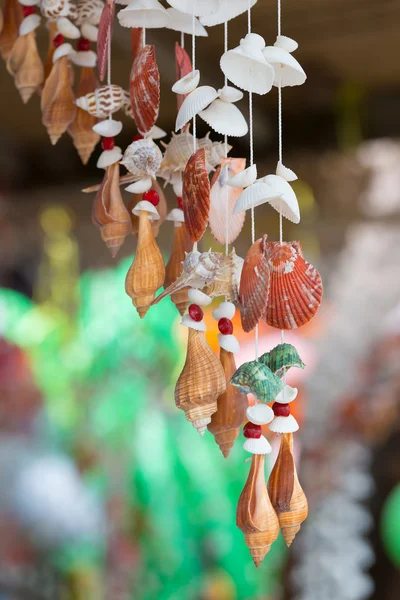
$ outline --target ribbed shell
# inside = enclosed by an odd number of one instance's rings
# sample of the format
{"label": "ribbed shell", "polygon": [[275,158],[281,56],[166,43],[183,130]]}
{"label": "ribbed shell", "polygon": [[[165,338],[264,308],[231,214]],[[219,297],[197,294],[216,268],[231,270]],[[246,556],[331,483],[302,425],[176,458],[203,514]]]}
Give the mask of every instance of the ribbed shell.
{"label": "ribbed shell", "polygon": [[[177,81],[181,79],[192,71],[192,67],[191,60],[188,54],[184,48],[182,48],[176,41],[175,48],[176,76]],[[186,95],[177,94],[177,110],[179,110]]]}
{"label": "ribbed shell", "polygon": [[242,230],[245,218],[245,212],[233,214],[233,210],[237,200],[242,190],[241,188],[233,188],[220,180],[221,170],[227,170],[230,177],[242,171],[245,167],[245,159],[237,158],[223,158],[221,165],[216,171],[213,177],[211,184],[209,223],[210,228],[215,238],[220,244],[233,243]]}
{"label": "ribbed shell", "polygon": [[42,122],[45,126],[48,132],[52,144],[54,145],[72,122],[75,116],[76,110],[73,91],[71,85],[71,74],[69,62],[67,56],[63,56],[55,62],[49,75],[45,82],[41,97]]}
{"label": "ribbed shell", "polygon": [[183,191],[182,200],[184,213],[189,235],[194,242],[198,242],[203,235],[207,226],[210,208],[210,185],[206,165],[206,154],[205,149],[200,149],[192,155],[188,162],[183,175]]}
{"label": "ribbed shell", "polygon": [[76,104],[81,108],[97,118],[102,119],[108,117],[110,113],[116,112],[121,109],[124,103],[124,95],[123,90],[120,86],[113,84],[99,87],[95,91],[77,99]]}
{"label": "ribbed shell", "polygon": [[252,393],[261,401],[268,403],[272,402],[280,391],[283,389],[284,384],[270,369],[255,359],[254,361],[243,363],[236,371],[231,379],[230,383],[238,388],[242,392],[246,394]]}
{"label": "ribbed shell", "polygon": [[239,304],[242,326],[245,332],[249,332],[254,329],[259,322],[265,315],[269,296],[270,282],[270,272],[266,253],[267,251],[267,235],[264,235],[251,246],[246,256],[244,263],[240,281],[239,296]]}
{"label": "ribbed shell", "polygon": [[143,135],[149,133],[157,120],[160,100],[160,76],[156,61],[155,46],[151,45],[146,45],[133,63],[131,72],[130,83],[130,96],[133,115],[139,132]]}
{"label": "ribbed shell", "polygon": [[[193,153],[193,135],[187,131],[178,134],[172,133],[172,138],[168,146],[163,142],[161,142],[165,149],[164,157],[162,162],[161,169],[163,176],[170,177],[173,172],[183,172],[189,160]],[[196,139],[196,149],[204,148],[206,152],[206,162],[208,170],[216,168],[225,156],[225,145],[220,142],[212,142],[207,134],[204,138]],[[232,147],[228,145],[227,151],[229,152]]]}
{"label": "ribbed shell", "polygon": [[[179,278],[182,273],[183,267],[183,262],[185,258],[185,253],[188,253],[192,250],[193,244],[187,232],[186,226],[183,222],[180,227],[174,227],[174,239],[172,252],[166,267],[164,286],[166,288],[175,282]],[[180,289],[176,292],[171,294],[171,298],[181,315],[183,315],[189,303],[188,291],[188,287]]]}
{"label": "ribbed shell", "polygon": [[23,17],[21,4],[16,0],[5,0],[3,7],[3,25],[0,34],[0,52],[3,59],[6,61],[19,35],[19,26]]}
{"label": "ribbed shell", "polygon": [[77,5],[77,14],[76,25],[80,26],[83,24],[88,24],[96,26],[99,25],[100,20],[101,16],[104,6],[103,0],[80,0]]}
{"label": "ribbed shell", "polygon": [[70,0],[41,0],[40,4],[40,8],[42,13],[46,18],[53,19],[60,17],[68,17],[71,13],[76,17],[76,7],[71,4]]}
{"label": "ribbed shell", "polygon": [[123,158],[122,163],[126,168],[135,178],[140,179],[146,176],[155,177],[162,160],[162,154],[158,146],[149,138],[133,141],[126,149]]}
{"label": "ribbed shell", "polygon": [[265,319],[269,325],[279,329],[292,329],[300,327],[310,321],[317,311],[322,300],[322,283],[320,275],[314,266],[309,263],[304,259],[300,243],[295,241],[281,244],[275,242],[267,243],[267,254],[270,273],[270,289]]}
{"label": "ribbed shell", "polygon": [[7,62],[7,68],[10,74],[14,76],[15,84],[21,96],[23,102],[26,104],[33,94],[44,81],[44,68],[37,49],[35,30],[18,38],[15,43],[9,55]]}
{"label": "ribbed shell", "polygon": [[131,28],[131,47],[132,61],[135,61],[138,57],[143,48],[143,43],[144,39],[143,32],[143,28]]}
{"label": "ribbed shell", "polygon": [[108,60],[108,51],[111,40],[115,8],[115,2],[112,0],[107,0],[104,5],[100,19],[98,28],[97,51],[97,63],[100,81],[103,81],[106,71]]}
{"label": "ribbed shell", "polygon": [[[71,136],[75,147],[77,150],[83,164],[87,164],[92,153],[100,138],[100,136],[92,129],[97,121],[96,117],[78,107],[76,111],[75,119],[68,128],[68,132]],[[83,67],[81,70],[78,92],[79,95],[84,95],[95,90],[97,86],[97,80],[92,67]]]}
{"label": "ribbed shell", "polygon": [[286,343],[278,345],[268,352],[262,355],[258,360],[269,368],[279,377],[283,377],[286,372],[292,367],[296,367],[304,369],[305,365],[301,359],[297,350],[293,345]]}

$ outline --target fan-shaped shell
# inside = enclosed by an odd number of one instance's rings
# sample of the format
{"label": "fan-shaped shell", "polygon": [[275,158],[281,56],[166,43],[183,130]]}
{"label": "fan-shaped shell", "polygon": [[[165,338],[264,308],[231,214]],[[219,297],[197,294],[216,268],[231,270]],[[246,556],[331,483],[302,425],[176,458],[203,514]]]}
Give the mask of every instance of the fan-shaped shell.
{"label": "fan-shaped shell", "polygon": [[223,170],[227,171],[228,177],[238,173],[243,172],[245,165],[245,159],[235,158],[222,159],[221,166],[217,169],[212,180],[211,187],[209,223],[211,231],[216,239],[220,244],[233,243],[240,233],[244,224],[245,216],[245,212],[233,214],[233,210],[236,204],[237,199],[241,192],[241,188],[235,188],[222,183],[220,175]]}
{"label": "fan-shaped shell", "polygon": [[275,191],[275,195],[265,200],[278,212],[281,212],[284,217],[296,224],[300,223],[300,211],[296,195],[293,189],[287,181],[282,177],[272,174],[265,177],[260,180],[260,184],[266,184]]}
{"label": "fan-shaped shell", "polygon": [[183,175],[183,192],[182,201],[185,220],[189,235],[194,242],[198,242],[201,238],[207,226],[208,219],[210,208],[210,185],[206,165],[206,154],[205,149],[200,149],[192,155],[188,162]]}
{"label": "fan-shaped shell", "polygon": [[298,432],[299,426],[297,421],[293,415],[289,415],[288,417],[279,416],[275,417],[269,425],[269,429],[273,432],[278,434],[291,433]]}
{"label": "fan-shaped shell", "polygon": [[124,105],[124,96],[122,88],[114,84],[99,87],[93,92],[81,97],[76,100],[76,105],[98,118],[106,118],[110,114],[118,111]]}
{"label": "fan-shaped shell", "polygon": [[282,378],[291,367],[295,367],[304,369],[305,365],[301,359],[297,350],[293,345],[286,343],[278,345],[268,352],[263,354],[259,359],[264,364],[274,372],[277,376]]}
{"label": "fan-shaped shell", "polygon": [[252,454],[257,455],[263,455],[271,453],[272,448],[267,439],[262,435],[257,439],[251,438],[246,440],[243,445],[243,449]]}
{"label": "fan-shaped shell", "polygon": [[214,14],[218,9],[218,3],[214,0],[168,0],[168,3],[174,8],[182,12],[187,14],[192,15],[193,11],[193,3],[194,5],[195,16],[202,17],[208,15]]}
{"label": "fan-shaped shell", "polygon": [[246,416],[249,421],[255,424],[262,425],[266,424],[271,422],[274,417],[274,413],[272,409],[266,404],[259,403],[252,406],[249,406],[246,411]]}
{"label": "fan-shaped shell", "polygon": [[119,134],[122,130],[122,122],[111,119],[106,119],[97,123],[93,126],[93,130],[98,134],[104,137],[113,137]]}
{"label": "fan-shaped shell", "polygon": [[158,114],[160,99],[160,77],[156,61],[155,52],[155,47],[151,45],[147,45],[141,51],[139,55],[133,64],[131,73],[130,88],[130,96],[133,115],[139,132],[144,135],[150,132],[156,121]]}
{"label": "fan-shaped shell", "polygon": [[283,163],[279,161],[277,164],[276,173],[276,175],[281,177],[288,182],[290,182],[294,181],[298,179],[297,175],[289,168],[283,165]]}
{"label": "fan-shaped shell", "polygon": [[244,263],[240,281],[239,296],[239,305],[243,330],[249,332],[256,327],[259,322],[265,315],[269,295],[270,283],[270,275],[267,254],[267,235],[265,235],[251,246],[246,256]]}
{"label": "fan-shaped shell", "polygon": [[175,83],[172,87],[172,91],[177,94],[186,95],[190,93],[196,89],[199,83],[200,79],[200,71],[196,69],[196,70],[190,72],[186,75],[177,81]]}
{"label": "fan-shaped shell", "polygon": [[272,204],[276,199],[279,203],[279,200],[283,194],[263,180],[259,180],[247,187],[238,198],[234,211],[235,212],[245,211],[267,202]]}
{"label": "fan-shaped shell", "polygon": [[284,243],[272,242],[267,244],[267,255],[270,272],[270,290],[265,319],[268,324],[279,329],[292,329],[302,326],[312,319],[319,307],[322,297],[322,283],[320,275],[314,266],[309,263],[304,259],[300,242]]}
{"label": "fan-shaped shell", "polygon": [[268,46],[263,50],[264,58],[273,66],[275,73],[273,86],[279,87],[296,86],[304,84],[306,80],[306,75],[303,69],[297,60],[287,51],[281,48],[273,46]]}
{"label": "fan-shaped shell", "polygon": [[243,92],[231,86],[225,85],[224,87],[218,90],[218,94],[220,99],[225,102],[234,103],[240,101],[243,97]]}
{"label": "fan-shaped shell", "polygon": [[201,17],[200,21],[206,27],[218,25],[235,18],[248,10],[249,6],[252,7],[256,4],[257,0],[234,0],[230,0],[226,1],[222,0],[219,5],[218,10],[212,14]]}
{"label": "fan-shaped shell", "polygon": [[255,163],[247,168],[243,171],[233,176],[228,180],[227,185],[234,187],[241,188],[245,188],[251,185],[256,181],[257,177],[257,167]]}
{"label": "fan-shaped shell", "polygon": [[246,120],[239,109],[234,104],[223,101],[217,98],[204,110],[198,113],[201,118],[213,129],[218,133],[232,137],[242,137],[248,134],[248,126]]}
{"label": "fan-shaped shell", "polygon": [[170,17],[166,9],[156,0],[132,0],[127,7],[118,13],[118,20],[122,26],[130,28],[146,28],[150,29],[167,27],[170,21]]}
{"label": "fan-shaped shell", "polygon": [[160,166],[162,158],[162,153],[158,147],[151,138],[134,141],[127,147],[122,161],[121,162],[131,174],[140,179],[147,175],[154,178]]}
{"label": "fan-shaped shell", "polygon": [[290,53],[294,52],[298,47],[298,43],[294,40],[293,39],[286,36],[278,35],[276,41],[274,44],[274,46],[285,50]]}
{"label": "fan-shaped shell", "polygon": [[[187,14],[180,11],[173,7],[166,10],[170,18],[166,27],[169,29],[177,31],[191,35],[193,30],[193,22],[192,15]],[[196,17],[194,21],[195,29],[195,37],[207,37],[208,35],[206,30]]]}
{"label": "fan-shaped shell", "polygon": [[181,129],[202,110],[203,110],[219,96],[217,92],[212,86],[200,86],[188,95],[183,102],[179,110],[177,117],[175,130],[177,131]]}
{"label": "fan-shaped shell", "polygon": [[112,0],[107,0],[102,11],[99,23],[97,39],[97,60],[99,76],[101,81],[104,79],[108,62],[109,46],[111,44],[111,40],[115,8],[115,2]]}

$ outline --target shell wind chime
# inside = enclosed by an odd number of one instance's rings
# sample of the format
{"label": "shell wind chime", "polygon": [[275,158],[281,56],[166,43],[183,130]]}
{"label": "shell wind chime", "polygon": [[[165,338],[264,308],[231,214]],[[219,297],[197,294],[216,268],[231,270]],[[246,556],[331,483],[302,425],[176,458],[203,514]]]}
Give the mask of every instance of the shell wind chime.
{"label": "shell wind chime", "polygon": [[[175,387],[175,403],[201,436],[210,431],[223,456],[227,459],[243,425],[243,449],[251,455],[250,471],[237,507],[237,522],[255,564],[258,568],[281,530],[289,547],[307,515],[307,500],[299,481],[294,460],[293,434],[300,428],[290,409],[298,390],[286,384],[287,370],[305,367],[295,347],[285,342],[285,331],[303,326],[315,316],[322,299],[322,281],[317,269],[306,260],[300,242],[283,240],[283,219],[299,224],[300,210],[292,184],[297,175],[282,162],[282,88],[304,84],[307,75],[293,55],[298,43],[281,33],[281,0],[278,0],[278,29],[274,45],[267,45],[262,35],[252,31],[251,11],[257,0],[168,0],[168,5],[157,0],[126,0],[116,16],[115,0],[27,0],[6,0],[0,50],[24,103],[35,93],[41,94],[42,121],[53,145],[67,130],[83,163],[87,162],[101,138],[97,167],[103,171],[102,181],[84,192],[95,192],[91,216],[113,258],[125,242],[129,247],[136,236],[136,249],[124,286],[140,318],[169,295],[181,317],[180,324],[188,329],[186,360]],[[259,174],[253,155],[253,94],[264,95],[277,89],[279,147],[275,173]],[[168,135],[159,126],[162,74],[157,65],[157,37],[148,42],[153,29],[167,28],[176,32],[180,39],[175,41],[176,81],[162,102],[177,102],[175,130],[167,141],[160,140]],[[196,46],[205,43],[207,28],[223,25],[224,51],[219,61],[221,70],[219,88],[204,84],[196,62]],[[112,43],[115,22],[131,31],[132,65],[123,88],[112,81]],[[265,203],[279,213],[279,241],[271,240],[264,231],[256,235],[256,208]],[[235,366],[240,346],[233,329],[237,310],[244,332],[254,332],[254,359]],[[281,331],[281,344],[259,356],[258,326],[261,321]],[[228,48],[229,21],[247,11],[248,29],[236,48]],[[44,69],[36,44],[35,31],[46,19],[51,43]],[[251,220],[251,240],[244,260],[236,254],[233,244],[242,230],[248,212]],[[280,437],[280,450],[267,485],[265,479],[265,456],[272,451],[266,432]],[[204,313],[211,309],[218,331],[219,357],[208,344]],[[166,262],[156,241],[160,227],[173,227],[172,251]],[[229,157],[231,139],[249,135],[249,159]],[[131,143],[123,150],[115,140],[122,130],[119,111],[128,117]],[[221,247],[220,251],[200,247],[207,228]],[[174,193],[175,203],[169,207],[160,181]],[[204,137],[197,137],[198,118],[211,129]],[[241,109],[244,97],[249,105],[249,119],[244,118]],[[191,36],[191,57],[185,48],[186,35]],[[126,203],[120,189],[123,184],[131,199]],[[248,393],[254,395],[254,404],[249,406]]]}

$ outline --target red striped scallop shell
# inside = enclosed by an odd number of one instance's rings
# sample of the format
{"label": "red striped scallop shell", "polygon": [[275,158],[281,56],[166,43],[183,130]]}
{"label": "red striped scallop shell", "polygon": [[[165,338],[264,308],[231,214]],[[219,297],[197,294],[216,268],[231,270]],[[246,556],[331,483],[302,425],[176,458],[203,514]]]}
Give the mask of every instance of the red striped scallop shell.
{"label": "red striped scallop shell", "polygon": [[248,251],[244,262],[240,281],[239,296],[239,306],[241,317],[242,326],[245,332],[249,332],[253,330],[262,318],[264,318],[269,296],[270,280],[270,276],[267,255],[267,235],[265,235],[253,244]]}
{"label": "red striped scallop shell", "polygon": [[[176,80],[179,80],[188,74],[192,71],[192,65],[191,60],[186,50],[182,47],[176,41],[175,50],[176,74]],[[178,112],[186,96],[178,94],[177,96]]]}
{"label": "red striped scallop shell", "polygon": [[199,241],[204,233],[207,226],[210,209],[210,184],[206,164],[206,152],[203,147],[193,154],[188,161],[183,174],[183,188],[182,199],[185,221],[190,238],[195,242]]}
{"label": "red striped scallop shell", "polygon": [[104,6],[100,19],[98,28],[97,51],[97,62],[100,81],[103,81],[106,71],[108,59],[108,51],[111,40],[113,23],[115,8],[115,0],[107,0]]}
{"label": "red striped scallop shell", "polygon": [[139,133],[144,135],[150,132],[156,121],[158,114],[160,99],[160,76],[156,61],[155,49],[155,45],[145,45],[133,63],[131,72],[130,83],[130,96],[133,114]]}
{"label": "red striped scallop shell", "polygon": [[316,268],[305,260],[299,241],[281,243],[273,242],[267,243],[267,255],[270,272],[270,290],[265,319],[269,325],[279,329],[294,329],[300,327],[310,321],[316,313],[321,302],[323,290],[321,277]]}

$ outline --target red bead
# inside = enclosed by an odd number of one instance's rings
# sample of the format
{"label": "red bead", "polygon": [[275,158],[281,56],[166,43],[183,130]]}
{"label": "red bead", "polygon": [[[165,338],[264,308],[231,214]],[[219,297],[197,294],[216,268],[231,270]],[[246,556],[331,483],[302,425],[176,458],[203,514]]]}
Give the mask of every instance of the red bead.
{"label": "red bead", "polygon": [[154,205],[154,206],[158,206],[160,200],[159,195],[156,190],[152,189],[148,191],[144,193],[143,192],[142,199],[147,201]]}
{"label": "red bead", "polygon": [[144,139],[143,136],[139,135],[141,134],[136,134],[133,138],[133,142],[138,141]]}
{"label": "red bead", "polygon": [[188,311],[190,316],[193,321],[200,322],[203,318],[203,312],[199,305],[194,304],[190,304]]}
{"label": "red bead", "polygon": [[275,416],[289,417],[290,413],[290,405],[288,404],[284,404],[275,402],[272,407]]}
{"label": "red bead", "polygon": [[258,439],[260,438],[262,434],[262,430],[261,425],[254,424],[250,422],[247,422],[244,427],[243,430],[243,436],[247,438]]}
{"label": "red bead", "polygon": [[23,11],[23,16],[26,17],[30,16],[30,15],[35,13],[35,6],[24,6],[22,7]]}
{"label": "red bead", "polygon": [[183,202],[182,197],[177,197],[177,202],[179,209],[183,210]]}
{"label": "red bead", "polygon": [[218,328],[221,334],[226,335],[231,335],[233,332],[233,325],[231,320],[227,318],[223,317],[218,322]]}
{"label": "red bead", "polygon": [[91,50],[90,49],[90,42],[88,39],[84,38],[80,38],[78,41],[77,46],[77,50],[82,52]]}
{"label": "red bead", "polygon": [[102,140],[102,146],[103,150],[113,150],[114,148],[114,137],[104,137]]}
{"label": "red bead", "polygon": [[64,42],[64,38],[62,34],[58,34],[54,37],[53,42],[53,44],[55,48],[56,48],[63,44]]}

